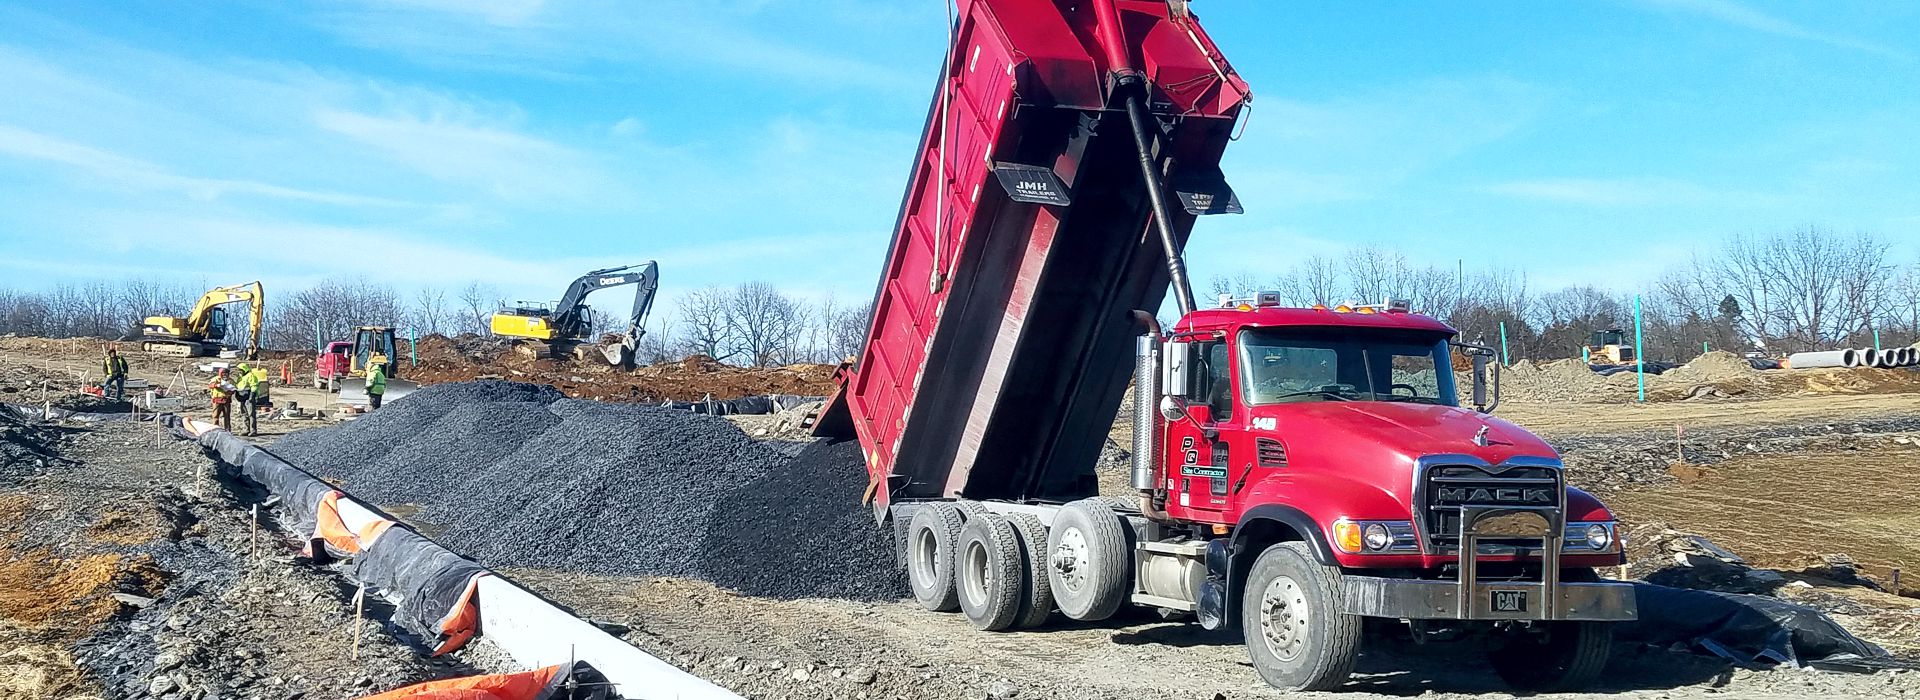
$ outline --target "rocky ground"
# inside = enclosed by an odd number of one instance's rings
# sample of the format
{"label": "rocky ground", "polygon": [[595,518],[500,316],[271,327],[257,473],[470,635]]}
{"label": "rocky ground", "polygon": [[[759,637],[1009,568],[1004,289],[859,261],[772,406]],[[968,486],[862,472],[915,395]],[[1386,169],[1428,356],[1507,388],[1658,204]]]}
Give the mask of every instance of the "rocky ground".
{"label": "rocky ground", "polygon": [[460,658],[432,660],[390,634],[376,597],[356,623],[354,591],[342,576],[292,560],[293,543],[271,526],[255,529],[248,516],[263,494],[220,475],[195,445],[156,436],[150,423],[106,423],[58,429],[44,447],[61,458],[43,463],[10,458],[0,463],[0,651],[0,699],[85,698],[343,698],[376,692],[415,681],[476,670]]}

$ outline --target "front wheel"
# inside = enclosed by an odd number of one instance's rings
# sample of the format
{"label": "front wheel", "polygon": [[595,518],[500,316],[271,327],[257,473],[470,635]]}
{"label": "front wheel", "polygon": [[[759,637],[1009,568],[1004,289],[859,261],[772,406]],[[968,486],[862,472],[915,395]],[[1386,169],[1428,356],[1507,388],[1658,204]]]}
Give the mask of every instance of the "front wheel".
{"label": "front wheel", "polygon": [[1339,612],[1340,569],[1317,563],[1304,542],[1282,542],[1263,551],[1253,564],[1244,588],[1241,608],[1243,629],[1251,663],[1264,680],[1281,690],[1326,691],[1343,686],[1355,667],[1361,646],[1362,618]]}
{"label": "front wheel", "polygon": [[1498,675],[1514,689],[1525,692],[1563,692],[1583,690],[1596,681],[1608,660],[1612,638],[1613,624],[1602,622],[1554,622],[1545,624],[1544,629],[1530,631],[1514,630],[1495,639],[1489,649],[1489,660]]}

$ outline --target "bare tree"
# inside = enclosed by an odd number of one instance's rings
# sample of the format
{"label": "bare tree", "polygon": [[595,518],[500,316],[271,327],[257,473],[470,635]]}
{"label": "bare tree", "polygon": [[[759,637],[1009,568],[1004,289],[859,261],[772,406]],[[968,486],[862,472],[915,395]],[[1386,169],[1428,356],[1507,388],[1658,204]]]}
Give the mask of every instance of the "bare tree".
{"label": "bare tree", "polygon": [[437,333],[446,332],[447,310],[445,301],[445,291],[437,287],[423,287],[416,292],[411,315],[411,323],[421,336]]}
{"label": "bare tree", "polygon": [[807,313],[805,307],[770,284],[763,282],[748,282],[737,286],[727,298],[726,310],[729,326],[732,330],[734,346],[745,359],[754,366],[769,366],[793,360],[795,343],[805,330]]}
{"label": "bare tree", "polygon": [[459,298],[462,303],[463,321],[461,332],[487,335],[491,334],[491,316],[499,306],[500,295],[496,287],[476,281],[469,283],[462,291]]}
{"label": "bare tree", "polygon": [[1303,261],[1295,271],[1294,278],[1298,285],[1297,301],[1309,305],[1332,305],[1335,301],[1341,282],[1340,274],[1337,263],[1333,259],[1321,256],[1314,256]]}
{"label": "bare tree", "polygon": [[684,293],[679,300],[679,312],[683,333],[682,337],[687,355],[699,354],[723,360],[731,356],[731,347],[735,333],[730,320],[729,298],[726,289],[710,286]]}

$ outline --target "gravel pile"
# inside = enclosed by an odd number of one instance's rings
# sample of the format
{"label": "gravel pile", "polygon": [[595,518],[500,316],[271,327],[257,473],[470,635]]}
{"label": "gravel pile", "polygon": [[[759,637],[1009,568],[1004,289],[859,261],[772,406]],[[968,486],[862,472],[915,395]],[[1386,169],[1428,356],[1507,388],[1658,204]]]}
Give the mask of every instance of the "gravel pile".
{"label": "gravel pile", "polygon": [[[376,412],[331,428],[293,433],[275,442],[270,451],[292,463],[315,473],[348,480],[369,471],[398,446],[415,442],[416,437],[430,432],[441,418],[458,406],[470,404],[486,405],[513,402],[551,403],[565,397],[549,386],[495,381],[478,381],[431,385],[384,406]],[[452,448],[453,441],[439,445]]]}
{"label": "gravel pile", "polygon": [[436,540],[489,566],[549,569],[595,574],[691,577],[769,597],[894,598],[903,594],[887,535],[858,502],[866,483],[858,445],[824,445],[754,440],[723,418],[657,407],[560,398],[552,389],[500,382],[435,385],[343,426],[294,433],[269,449],[291,462],[339,483],[352,494],[403,514]]}
{"label": "gravel pile", "polygon": [[889,530],[876,526],[871,511],[858,505],[868,482],[858,442],[836,443],[818,442],[808,446],[796,458],[727,496],[716,506],[702,549],[709,553],[705,574],[709,581],[747,594],[784,599],[822,597],[874,600],[898,599],[908,594],[904,574],[897,567]]}

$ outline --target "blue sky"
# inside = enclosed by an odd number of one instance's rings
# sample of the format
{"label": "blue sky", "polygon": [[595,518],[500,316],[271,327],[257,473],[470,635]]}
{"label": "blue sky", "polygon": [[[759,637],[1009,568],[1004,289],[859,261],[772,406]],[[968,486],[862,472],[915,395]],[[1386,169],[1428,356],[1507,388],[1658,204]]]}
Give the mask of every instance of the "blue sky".
{"label": "blue sky", "polygon": [[[512,298],[552,298],[571,277],[591,267],[660,259],[667,293],[763,278],[803,295],[863,302],[872,290],[945,40],[941,3],[921,0],[349,0],[321,2],[0,3],[0,266],[9,286],[35,288],[65,279],[144,275],[225,283],[257,278],[283,287],[356,272],[404,289],[487,281]],[[1538,286],[1593,282],[1625,290],[1727,235],[1812,224],[1886,234],[1910,260],[1920,239],[1920,4],[1654,0],[1572,3],[1291,2],[1200,0],[1194,9],[1257,95],[1244,138],[1230,148],[1224,167],[1249,213],[1203,220],[1190,253],[1197,275],[1280,272],[1306,254],[1335,254],[1352,244],[1397,245],[1421,263],[1524,267]]]}

